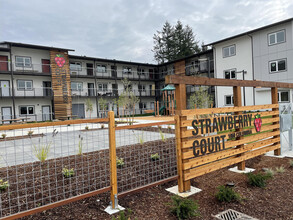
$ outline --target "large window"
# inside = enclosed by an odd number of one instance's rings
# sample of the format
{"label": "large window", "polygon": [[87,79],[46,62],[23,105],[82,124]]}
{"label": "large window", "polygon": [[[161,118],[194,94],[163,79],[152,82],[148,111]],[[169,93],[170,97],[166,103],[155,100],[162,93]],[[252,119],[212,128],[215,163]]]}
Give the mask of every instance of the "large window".
{"label": "large window", "polygon": [[82,91],[83,89],[83,83],[81,82],[71,82],[71,90],[74,91]]}
{"label": "large window", "polygon": [[225,70],[224,73],[224,78],[227,79],[236,79],[236,69],[231,69],[229,70]]}
{"label": "large window", "polygon": [[283,30],[269,34],[268,35],[268,39],[269,45],[272,45],[281,43],[285,42],[285,30]]}
{"label": "large window", "polygon": [[289,102],[289,91],[282,91],[278,92],[278,101],[281,102]]}
{"label": "large window", "polygon": [[20,56],[16,56],[16,64],[15,62],[16,67],[24,67],[28,68],[31,67],[31,57]]}
{"label": "large window", "polygon": [[131,67],[123,67],[123,73],[126,74],[131,74],[132,72],[132,71]]}
{"label": "large window", "polygon": [[281,60],[270,61],[269,64],[270,72],[272,73],[281,71],[285,71],[286,69],[286,59],[279,59]]}
{"label": "large window", "polygon": [[145,85],[138,85],[138,90],[142,92],[145,92],[146,90]]}
{"label": "large window", "polygon": [[98,64],[96,66],[97,72],[102,73],[106,73],[106,65]]}
{"label": "large window", "polygon": [[233,95],[226,95],[225,98],[225,104],[226,106],[230,106],[233,105]]}
{"label": "large window", "polygon": [[32,80],[18,80],[17,82],[17,86],[18,90],[32,90],[33,88],[33,84]]}
{"label": "large window", "polygon": [[137,70],[137,74],[140,75],[145,75],[145,70],[141,68],[138,68]]}
{"label": "large window", "polygon": [[235,45],[231,45],[231,46],[224,47],[223,50],[223,55],[224,59],[226,57],[234,56],[236,53],[236,47]]}
{"label": "large window", "polygon": [[81,71],[82,70],[82,66],[81,62],[70,62],[70,70],[75,71]]}
{"label": "large window", "polygon": [[33,115],[34,113],[34,106],[20,106],[20,115]]}
{"label": "large window", "polygon": [[106,84],[98,84],[98,90],[101,91],[108,91],[108,84],[104,83]]}

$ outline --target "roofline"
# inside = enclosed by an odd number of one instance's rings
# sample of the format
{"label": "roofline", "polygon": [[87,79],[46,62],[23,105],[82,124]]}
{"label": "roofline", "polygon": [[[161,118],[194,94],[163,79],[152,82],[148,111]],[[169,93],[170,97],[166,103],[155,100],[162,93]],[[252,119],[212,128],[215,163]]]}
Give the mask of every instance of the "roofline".
{"label": "roofline", "polygon": [[144,66],[151,66],[155,67],[159,66],[157,64],[141,63],[137,62],[127,61],[112,59],[101,58],[95,57],[91,57],[75,55],[69,55],[69,58],[77,59],[90,60],[105,62],[121,63],[133,65]]}
{"label": "roofline", "polygon": [[49,50],[53,49],[65,51],[76,51],[72,49],[60,48],[56,47],[44,46],[40,45],[28,44],[15,42],[3,41],[4,42],[0,42],[0,44],[10,44],[12,46],[19,47],[23,47],[37,49],[42,49]]}
{"label": "roofline", "polygon": [[210,46],[226,41],[236,38],[250,34],[254,32],[258,31],[271,27],[282,24],[288,22],[292,21],[293,19],[293,18],[289,18],[289,19],[284,20],[271,24],[258,28],[252,30],[236,35],[226,38],[220,40],[204,45],[205,46]]}

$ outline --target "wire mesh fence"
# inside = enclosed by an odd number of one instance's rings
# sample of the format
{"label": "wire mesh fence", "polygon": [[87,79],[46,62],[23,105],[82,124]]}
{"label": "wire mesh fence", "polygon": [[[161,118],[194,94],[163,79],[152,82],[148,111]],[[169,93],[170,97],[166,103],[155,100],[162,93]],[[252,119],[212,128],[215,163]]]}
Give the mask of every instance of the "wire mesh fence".
{"label": "wire mesh fence", "polygon": [[85,123],[81,124],[76,124],[42,127],[27,128],[12,130],[2,130],[0,142],[0,166],[0,188],[1,192],[0,201],[0,216],[3,217],[66,199],[109,186],[109,153],[108,134],[107,124],[99,123]]}
{"label": "wire mesh fence", "polygon": [[175,127],[173,123],[171,124],[159,125],[160,123],[158,125],[150,126],[146,124],[142,125],[138,128],[125,129],[122,127],[116,129],[117,157],[117,171],[118,193],[129,191],[139,187],[145,186],[152,183],[172,177],[177,176],[176,148],[175,143]]}

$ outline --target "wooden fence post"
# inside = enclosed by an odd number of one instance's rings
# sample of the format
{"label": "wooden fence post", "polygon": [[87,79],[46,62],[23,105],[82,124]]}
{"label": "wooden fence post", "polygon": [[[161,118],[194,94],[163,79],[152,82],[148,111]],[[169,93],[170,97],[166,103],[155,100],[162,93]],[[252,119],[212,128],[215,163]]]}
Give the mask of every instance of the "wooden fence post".
{"label": "wooden fence post", "polygon": [[[183,171],[182,164],[188,162],[188,159],[186,159],[182,160],[181,156],[184,151],[188,151],[188,149],[181,149],[182,142],[181,135],[183,132],[187,131],[187,127],[183,127],[181,128],[180,124],[182,120],[187,120],[187,116],[178,116],[179,118],[177,123],[176,121],[176,140],[177,150],[180,150],[180,152],[177,152],[177,155],[181,155],[176,160],[180,159],[179,165],[177,165],[179,170],[178,171],[178,177],[179,175],[178,184],[178,188],[179,192],[183,192],[190,191],[190,180],[184,181],[184,174],[191,172],[189,170],[185,171]],[[184,84],[175,84],[176,104],[176,115],[178,115],[178,111],[187,109],[186,108],[186,85]],[[177,141],[177,136],[181,139]]]}
{"label": "wooden fence post", "polygon": [[[238,107],[242,106],[242,100],[241,91],[241,87],[239,86],[234,86],[233,89],[233,95],[234,103],[234,107]],[[238,163],[238,170],[245,170],[245,161],[241,161],[243,162]],[[235,129],[235,132],[239,132],[244,129],[237,128],[239,129]],[[238,145],[237,148],[241,148],[245,146],[243,145]],[[243,137],[237,137],[236,140],[244,139],[243,138]],[[237,115],[241,114],[241,112],[236,112],[235,115]],[[238,155],[241,156],[242,156],[242,154]]]}
{"label": "wooden fence post", "polygon": [[108,125],[109,133],[109,146],[110,166],[110,178],[111,196],[110,196],[112,208],[114,209],[118,208],[118,197],[117,176],[116,156],[116,149],[115,130],[115,120],[114,113],[113,111],[109,111],[108,115],[109,121]]}
{"label": "wooden fence post", "polygon": [[[271,90],[271,96],[272,104],[278,104],[278,88],[274,87],[272,87]],[[278,156],[281,155],[281,148],[277,148],[279,149],[274,150],[274,155]],[[276,138],[280,136],[281,135],[276,135],[278,136],[275,136],[272,138]],[[274,111],[279,110],[275,108],[273,109],[271,110]],[[274,115],[273,118],[278,117],[279,117],[278,115]],[[273,131],[277,131],[280,129],[276,128],[278,129],[273,129]],[[277,124],[280,122],[275,122],[272,124]]]}

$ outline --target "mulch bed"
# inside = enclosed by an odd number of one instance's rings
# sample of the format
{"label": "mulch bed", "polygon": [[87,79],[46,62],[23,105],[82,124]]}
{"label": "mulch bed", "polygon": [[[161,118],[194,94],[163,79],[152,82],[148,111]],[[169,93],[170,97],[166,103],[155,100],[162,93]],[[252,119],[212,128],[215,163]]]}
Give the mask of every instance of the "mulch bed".
{"label": "mulch bed", "polygon": [[[262,168],[274,168],[284,166],[286,170],[284,173],[276,173],[274,177],[268,181],[267,187],[265,189],[248,186],[245,175],[231,172],[226,168],[204,175],[193,180],[190,184],[203,190],[203,191],[190,197],[190,198],[198,201],[201,216],[193,219],[213,219],[211,215],[214,215],[229,208],[246,214],[259,219],[273,220],[280,219],[284,220],[289,219],[293,219],[293,168],[290,168],[288,158],[276,158],[261,156],[250,160],[246,162],[247,167],[255,168],[258,172],[262,172]],[[177,219],[170,214],[167,203],[170,203],[171,194],[164,189],[176,185],[176,181],[168,183],[145,190],[138,193],[132,194],[119,199],[119,204],[124,207],[132,210],[131,219]],[[109,205],[109,194],[105,193],[60,207],[27,217],[24,219],[111,219],[113,218],[103,211]],[[220,203],[216,200],[214,195],[219,185],[224,185],[228,182],[233,182],[236,184],[234,189],[243,196],[243,201],[240,203]]]}
{"label": "mulch bed", "polygon": [[44,134],[34,134],[30,135],[26,135],[20,136],[8,137],[2,138],[1,137],[0,142],[5,141],[16,140],[25,139],[29,138],[40,137],[44,136]]}
{"label": "mulch bed", "polygon": [[[110,185],[109,174],[109,150],[101,150],[94,152],[86,153],[82,155],[76,155],[60,158],[47,160],[43,163],[37,162],[8,167],[0,168],[0,179],[9,180],[9,190],[2,191],[0,197],[1,217],[44,205],[58,201],[98,189],[101,189]],[[176,175],[176,163],[175,140],[173,137],[164,141],[160,140],[147,142],[140,144],[125,146],[117,148],[117,157],[124,159],[125,164],[122,169],[117,169],[117,176],[119,184],[118,191],[123,192],[132,189],[163,179]],[[61,170],[65,167],[69,169],[74,168],[75,172],[75,176],[70,178],[64,178]],[[159,153],[160,157],[159,161],[152,161],[149,155]],[[109,196],[107,194],[102,201],[107,201]],[[78,217],[73,219],[79,219],[80,213],[76,213]]]}

